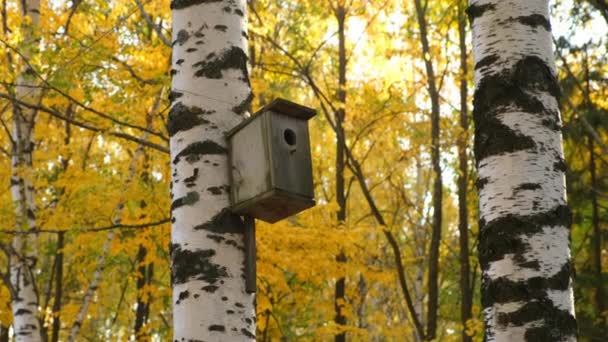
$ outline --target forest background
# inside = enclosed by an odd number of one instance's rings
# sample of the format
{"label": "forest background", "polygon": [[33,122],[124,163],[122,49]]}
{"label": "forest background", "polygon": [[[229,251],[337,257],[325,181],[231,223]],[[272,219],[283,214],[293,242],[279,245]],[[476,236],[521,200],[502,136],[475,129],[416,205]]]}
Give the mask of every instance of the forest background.
{"label": "forest background", "polygon": [[[316,108],[320,115],[310,122],[317,207],[274,225],[257,223],[257,340],[328,340],[345,333],[352,340],[422,339],[421,327],[436,325],[436,340],[446,341],[484,338],[479,299],[480,270],[476,257],[477,209],[470,109],[473,87],[469,29],[465,1],[325,0],[252,0],[248,2],[250,74],[256,110],[279,96]],[[0,36],[0,163],[0,246],[5,254],[0,254],[0,340],[7,341],[12,320],[8,257],[14,236],[26,235],[34,241],[32,271],[44,333],[52,340],[119,340],[137,339],[168,340],[171,335],[171,292],[169,262],[170,220],[168,133],[171,36],[170,0],[42,0],[39,25],[34,27],[29,16],[22,15],[20,1],[2,0]],[[552,16],[560,83],[569,199],[573,211],[572,240],[577,316],[581,340],[601,340],[606,333],[605,267],[608,208],[606,66],[608,3],[602,0],[553,1]],[[35,111],[32,166],[12,167],[15,106]],[[15,176],[31,182],[37,230],[17,234],[14,200],[9,185]],[[440,172],[433,168],[432,118],[439,118]],[[429,270],[438,264],[438,317],[433,315]],[[32,71],[31,91],[19,95],[15,86],[24,68]],[[343,155],[342,169],[336,161],[337,153]],[[28,36],[39,42],[33,51]],[[203,89],[196,96],[206,97]]]}

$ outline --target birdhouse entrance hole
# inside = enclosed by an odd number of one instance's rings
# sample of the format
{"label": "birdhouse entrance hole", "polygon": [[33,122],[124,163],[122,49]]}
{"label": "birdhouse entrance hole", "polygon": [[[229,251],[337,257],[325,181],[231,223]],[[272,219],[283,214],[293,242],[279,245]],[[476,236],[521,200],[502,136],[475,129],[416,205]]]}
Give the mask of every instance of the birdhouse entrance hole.
{"label": "birdhouse entrance hole", "polygon": [[285,129],[284,134],[284,139],[286,143],[290,146],[295,146],[296,144],[296,135],[294,131],[290,129]]}

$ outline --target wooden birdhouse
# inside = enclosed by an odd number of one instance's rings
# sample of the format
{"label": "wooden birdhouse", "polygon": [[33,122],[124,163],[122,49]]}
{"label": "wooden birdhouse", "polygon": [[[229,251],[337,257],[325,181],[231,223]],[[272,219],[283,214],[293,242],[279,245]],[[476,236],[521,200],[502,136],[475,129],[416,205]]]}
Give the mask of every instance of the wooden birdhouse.
{"label": "wooden birdhouse", "polygon": [[227,133],[228,144],[230,151],[231,177],[231,201],[233,213],[247,215],[272,223],[296,214],[315,205],[308,125],[307,121],[317,114],[315,110],[283,99],[277,99]]}

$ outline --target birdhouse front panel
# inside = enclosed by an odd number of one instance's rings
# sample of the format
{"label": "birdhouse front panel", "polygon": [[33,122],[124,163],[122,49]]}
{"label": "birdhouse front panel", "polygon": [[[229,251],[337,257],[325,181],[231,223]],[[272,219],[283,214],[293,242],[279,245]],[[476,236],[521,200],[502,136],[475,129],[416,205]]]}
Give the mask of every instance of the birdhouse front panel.
{"label": "birdhouse front panel", "polygon": [[270,112],[270,134],[271,160],[272,170],[271,174],[273,187],[287,192],[292,194],[310,198],[314,197],[312,169],[308,128],[307,121],[282,114]]}
{"label": "birdhouse front panel", "polygon": [[240,214],[247,214],[259,219],[272,223],[293,215],[315,205],[309,136],[307,120],[316,114],[313,110],[285,100],[277,100],[242,123],[227,134],[231,164],[231,199],[233,212]]}

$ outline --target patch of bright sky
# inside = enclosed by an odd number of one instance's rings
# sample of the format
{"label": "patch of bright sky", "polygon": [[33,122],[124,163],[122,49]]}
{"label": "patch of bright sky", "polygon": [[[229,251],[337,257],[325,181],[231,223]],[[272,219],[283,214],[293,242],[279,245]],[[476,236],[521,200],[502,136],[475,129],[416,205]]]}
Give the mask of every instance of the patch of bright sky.
{"label": "patch of bright sky", "polygon": [[581,5],[575,4],[573,0],[562,0],[556,6],[552,8],[552,30],[553,34],[556,38],[565,37],[569,40],[571,44],[579,46],[589,42],[597,44],[604,40],[608,34],[608,25],[598,12],[593,7],[590,12],[591,20],[587,22],[585,26],[581,27],[579,21],[571,15],[571,9]]}

